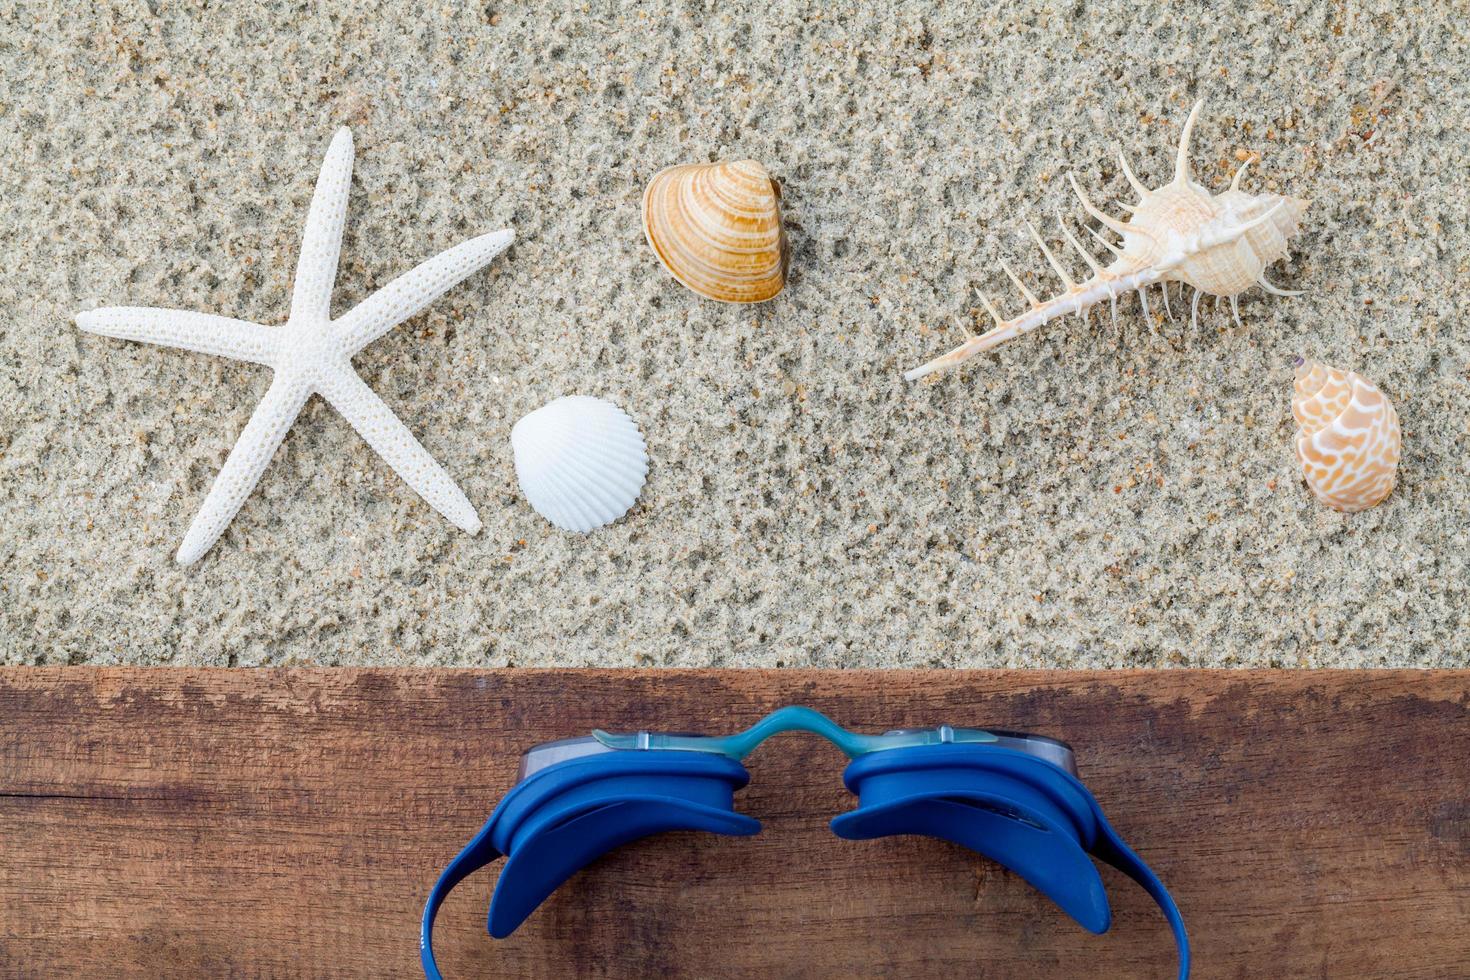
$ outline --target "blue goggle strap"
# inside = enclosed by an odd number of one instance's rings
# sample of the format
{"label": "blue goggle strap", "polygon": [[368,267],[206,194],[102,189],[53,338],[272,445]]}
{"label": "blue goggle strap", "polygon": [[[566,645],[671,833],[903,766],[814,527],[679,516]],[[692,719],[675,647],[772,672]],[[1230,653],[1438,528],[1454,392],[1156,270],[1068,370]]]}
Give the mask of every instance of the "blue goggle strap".
{"label": "blue goggle strap", "polygon": [[1098,821],[1099,833],[1093,848],[1094,855],[1131,878],[1142,887],[1156,903],[1165,916],[1175,941],[1179,959],[1178,980],[1188,980],[1191,963],[1190,946],[1183,918],[1172,896],[1159,878],[1138,855],[1131,850],[1106,819],[1094,802],[1094,813]]}
{"label": "blue goggle strap", "polygon": [[421,922],[420,943],[421,964],[428,980],[443,980],[436,963],[432,948],[432,930],[439,910],[449,892],[468,876],[502,856],[491,843],[492,817],[469,843],[446,867],[434,885],[426,902]]}

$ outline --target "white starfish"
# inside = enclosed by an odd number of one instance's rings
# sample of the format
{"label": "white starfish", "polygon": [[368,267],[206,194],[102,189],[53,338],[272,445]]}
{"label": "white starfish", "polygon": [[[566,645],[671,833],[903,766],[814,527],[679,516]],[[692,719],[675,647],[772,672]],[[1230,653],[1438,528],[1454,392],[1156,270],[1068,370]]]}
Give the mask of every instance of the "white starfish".
{"label": "white starfish", "polygon": [[187,532],[175,558],[183,565],[196,561],[214,544],[247,498],[310,395],[318,393],[337,409],[368,443],[425,501],[458,527],[474,535],[482,524],[463,492],[386,405],[353,370],[350,359],[385,332],[409,318],[505,250],[515,239],[509,228],[474,238],[427,260],[373,294],[335,321],[330,319],[330,304],[345,220],[353,158],[351,131],[342,127],[331,142],[311,201],[295,276],[290,313],[285,325],[267,326],[206,313],[143,307],[110,307],[77,314],[80,329],[105,336],[187,349],[266,365],[274,370],[272,383],[244,429]]}

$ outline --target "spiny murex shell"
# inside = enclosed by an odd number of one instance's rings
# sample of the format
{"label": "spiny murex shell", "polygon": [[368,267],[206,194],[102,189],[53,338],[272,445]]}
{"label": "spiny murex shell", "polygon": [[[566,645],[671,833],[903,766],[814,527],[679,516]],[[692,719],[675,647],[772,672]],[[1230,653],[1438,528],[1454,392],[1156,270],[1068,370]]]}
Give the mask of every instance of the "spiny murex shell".
{"label": "spiny murex shell", "polygon": [[734,303],[754,303],[774,298],[784,286],[790,256],[781,219],[779,187],[760,163],[750,161],[681,165],[665,169],[652,178],[642,198],[645,236],[662,263],[677,280],[703,297]]}
{"label": "spiny murex shell", "polygon": [[1300,428],[1296,440],[1297,455],[1308,485],[1321,502],[1337,510],[1351,514],[1372,507],[1387,497],[1394,487],[1401,446],[1400,424],[1394,407],[1374,384],[1357,374],[1298,359],[1291,410]]}
{"label": "spiny murex shell", "polygon": [[1229,298],[1238,323],[1237,296],[1257,284],[1273,295],[1292,296],[1300,293],[1277,288],[1265,279],[1264,269],[1287,254],[1289,238],[1296,232],[1307,201],[1271,193],[1253,195],[1238,189],[1247,164],[1238,169],[1228,190],[1217,196],[1190,178],[1189,149],[1192,130],[1203,103],[1195,104],[1183,128],[1172,182],[1154,190],[1144,187],[1120,152],[1123,172],[1141,199],[1136,205],[1123,205],[1133,213],[1125,223],[1096,208],[1073,176],[1068,176],[1085,212],[1122,237],[1121,249],[1090,227],[1089,231],[1115,258],[1104,268],[1058,216],[1062,236],[1082,256],[1092,275],[1078,284],[1028,221],[1028,229],[1066,289],[1045,302],[1036,298],[1003,262],[1002,267],[1029,305],[1028,311],[1007,320],[982,293],[979,297],[995,321],[994,328],[905,375],[909,380],[955,366],[984,351],[1072,312],[1084,318],[1088,310],[1107,299],[1116,317],[1116,297],[1137,290],[1144,314],[1149,316],[1145,288],[1159,282],[1168,308],[1168,282],[1178,281],[1194,288],[1191,323],[1196,325],[1201,294]]}
{"label": "spiny murex shell", "polygon": [[648,465],[645,442],[636,424],[621,408],[606,400],[585,396],[567,396],[555,400],[520,419],[512,429],[511,438],[519,486],[534,509],[558,528],[584,533],[619,519],[636,503],[645,482]]}

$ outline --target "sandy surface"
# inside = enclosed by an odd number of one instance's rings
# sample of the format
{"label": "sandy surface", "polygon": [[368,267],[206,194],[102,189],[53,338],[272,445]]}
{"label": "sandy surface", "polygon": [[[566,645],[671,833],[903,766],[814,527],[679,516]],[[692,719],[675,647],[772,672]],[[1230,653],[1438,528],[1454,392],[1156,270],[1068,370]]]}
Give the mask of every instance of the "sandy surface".
{"label": "sandy surface", "polygon": [[[718,665],[1466,665],[1470,639],[1466,160],[1470,160],[1470,47],[1457,5],[1325,4],[1204,16],[1126,0],[990,12],[987,4],[808,5],[728,4],[351,4],[329,14],[301,5],[23,2],[0,13],[0,303],[0,662]],[[462,485],[486,524],[477,538],[458,532],[413,495],[319,399],[311,402],[226,536],[196,567],[176,567],[173,552],[270,377],[259,367],[79,334],[72,313],[108,304],[179,306],[271,323],[285,319],[297,243],[320,157],[337,125],[351,124],[359,147],[335,309],[341,311],[431,253],[509,222],[520,240],[507,255],[357,357],[359,370]],[[1023,212],[1078,214],[1061,179],[1070,167],[1103,200],[1126,195],[1114,154],[1123,145],[1147,183],[1163,182],[1188,104],[1210,98],[1197,135],[1198,179],[1219,190],[1247,152],[1262,157],[1246,184],[1312,198],[1296,256],[1272,274],[1306,298],[1245,297],[1240,330],[1224,314],[1155,336],[1129,299],[1121,327],[1059,323],[935,381],[906,384],[900,372],[951,346],[977,315],[977,286],[1017,308],[997,263],[1005,257],[1038,289],[1053,283],[1019,223]],[[759,158],[784,181],[794,249],[792,282],[775,302],[749,309],[703,302],[668,279],[641,239],[638,196],[649,175],[674,161]],[[507,438],[516,418],[565,392],[612,397],[643,425],[653,462],[643,501],[623,522],[585,538],[553,530],[519,498]],[[1323,509],[1304,490],[1293,458],[1289,359],[1300,352],[1369,375],[1396,401],[1406,436],[1399,488],[1385,506],[1351,518]]]}

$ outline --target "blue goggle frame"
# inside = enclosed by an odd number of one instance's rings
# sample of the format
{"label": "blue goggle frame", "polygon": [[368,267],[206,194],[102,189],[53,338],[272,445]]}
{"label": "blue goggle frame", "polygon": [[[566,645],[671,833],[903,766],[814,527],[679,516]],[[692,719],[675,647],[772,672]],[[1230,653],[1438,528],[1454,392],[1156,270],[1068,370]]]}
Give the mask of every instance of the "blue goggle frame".
{"label": "blue goggle frame", "polygon": [[421,962],[429,980],[442,980],[430,946],[434,919],[448,892],[468,875],[503,856],[507,858],[489,906],[488,930],[495,939],[508,936],[564,881],[603,854],[636,839],[671,830],[698,830],[741,837],[759,832],[760,822],[733,809],[733,794],[750,780],[741,761],[764,740],[780,732],[800,730],[824,736],[851,758],[843,782],[859,799],[859,807],[832,820],[834,834],[853,841],[904,834],[936,837],[964,846],[1009,868],[1046,895],[1083,927],[1096,934],[1108,930],[1112,916],[1103,884],[1089,854],[1138,881],[1164,912],[1178,947],[1180,980],[1188,977],[1191,953],[1182,917],[1164,885],[1107,822],[1095,798],[1078,779],[1071,749],[1057,740],[1029,734],[942,726],[869,735],[848,731],[815,710],[793,705],[774,712],[743,732],[723,737],[645,732],[617,735],[596,730],[591,736],[539,745],[522,756],[520,782],[502,799],[480,831],[443,871],[426,901],[421,928]]}

